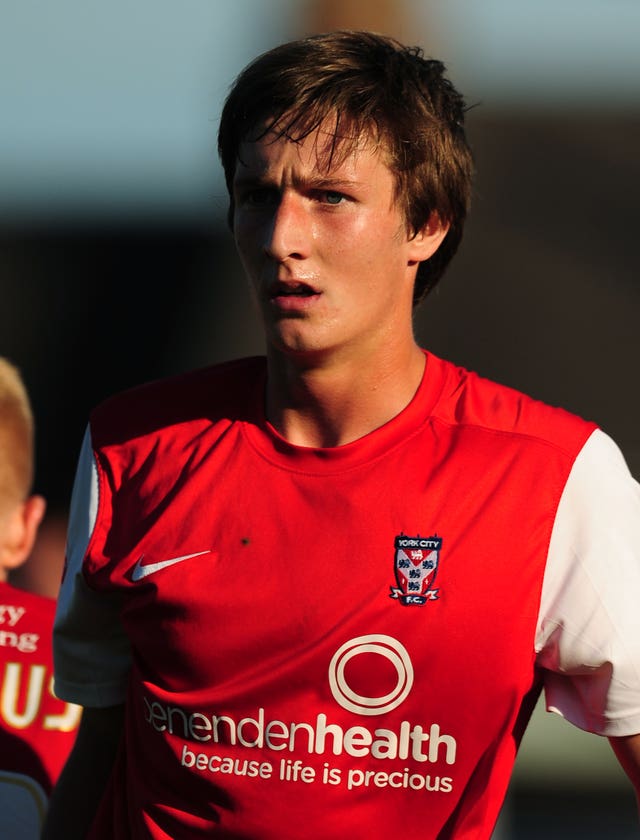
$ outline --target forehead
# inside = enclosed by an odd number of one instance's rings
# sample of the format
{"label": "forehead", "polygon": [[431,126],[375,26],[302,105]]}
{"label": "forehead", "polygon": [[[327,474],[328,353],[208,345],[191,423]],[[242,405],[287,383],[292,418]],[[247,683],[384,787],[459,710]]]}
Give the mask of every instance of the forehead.
{"label": "forehead", "polygon": [[348,132],[337,132],[335,122],[324,123],[315,129],[295,135],[286,131],[278,125],[270,127],[263,127],[241,143],[235,172],[236,180],[249,170],[256,174],[266,173],[283,165],[328,177],[349,173],[354,176],[359,172],[373,168],[382,168],[389,172],[382,146],[368,133],[353,134]]}

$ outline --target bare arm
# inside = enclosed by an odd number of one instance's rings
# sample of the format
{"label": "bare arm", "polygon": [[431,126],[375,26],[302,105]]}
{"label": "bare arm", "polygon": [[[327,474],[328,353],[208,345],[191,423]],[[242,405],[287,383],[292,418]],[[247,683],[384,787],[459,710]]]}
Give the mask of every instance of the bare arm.
{"label": "bare arm", "polygon": [[627,774],[635,790],[640,810],[640,734],[624,737],[613,737],[609,739],[612,747],[621,765]]}
{"label": "bare arm", "polygon": [[102,797],[114,763],[122,731],[124,706],[120,705],[106,708],[84,708],[75,744],[52,795],[41,840],[82,840],[88,832]]}

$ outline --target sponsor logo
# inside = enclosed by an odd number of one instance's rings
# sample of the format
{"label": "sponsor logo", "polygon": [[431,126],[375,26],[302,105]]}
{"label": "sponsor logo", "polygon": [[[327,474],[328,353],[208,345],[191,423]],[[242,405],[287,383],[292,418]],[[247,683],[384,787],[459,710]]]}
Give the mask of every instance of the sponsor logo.
{"label": "sponsor logo", "polygon": [[[338,724],[322,712],[301,720],[272,717],[264,706],[241,716],[204,709],[196,710],[161,702],[142,695],[143,713],[147,725],[160,736],[178,739],[175,756],[181,766],[201,773],[240,776],[260,780],[276,779],[283,783],[343,786],[349,791],[364,787],[399,789],[447,794],[454,790],[454,778],[441,772],[456,765],[458,745],[455,738],[442,730],[437,722],[418,723],[407,720],[371,722],[360,721],[351,726]],[[354,638],[340,646],[332,657],[328,671],[329,684],[334,698],[341,707],[356,715],[381,715],[400,706],[406,699],[413,686],[413,667],[408,653],[402,644],[390,636],[374,634]],[[348,664],[362,655],[380,657],[383,672],[392,664],[396,672],[396,685],[383,696],[366,696],[354,691],[347,680]],[[358,665],[378,671],[374,662],[361,661]]]}
{"label": "sponsor logo", "polygon": [[210,553],[210,549],[198,552],[176,557],[169,559],[143,565],[142,562],[145,555],[141,555],[134,566],[131,572],[131,581],[137,582],[161,570],[189,559]]}
{"label": "sponsor logo", "polygon": [[436,535],[428,537],[401,535],[395,537],[394,569],[397,587],[391,587],[390,597],[398,600],[405,606],[413,605],[422,606],[429,600],[437,600],[439,590],[433,587],[439,563],[442,539]]}
{"label": "sponsor logo", "polygon": [[[384,714],[398,707],[407,697],[412,687],[414,675],[411,660],[404,646],[392,637],[384,635],[366,635],[351,640],[341,646],[332,658],[329,668],[329,682],[332,694],[337,703],[348,711],[369,716]],[[397,675],[396,687],[386,694],[376,697],[363,696],[355,692],[349,685],[345,676],[346,665],[354,658],[362,654],[376,654],[388,660],[395,668]]]}
{"label": "sponsor logo", "polygon": [[143,697],[145,721],[158,733],[165,733],[194,743],[239,746],[250,749],[265,749],[274,753],[305,753],[311,755],[346,755],[357,758],[368,757],[380,760],[409,759],[421,763],[444,761],[448,765],[455,764],[457,744],[453,737],[442,732],[438,724],[423,725],[404,720],[390,728],[386,727],[369,728],[361,725],[345,727],[330,721],[325,713],[316,714],[314,721],[294,721],[269,718],[264,707],[260,707],[251,715],[239,718],[226,714],[213,714],[203,711],[190,712],[179,706],[168,705]]}

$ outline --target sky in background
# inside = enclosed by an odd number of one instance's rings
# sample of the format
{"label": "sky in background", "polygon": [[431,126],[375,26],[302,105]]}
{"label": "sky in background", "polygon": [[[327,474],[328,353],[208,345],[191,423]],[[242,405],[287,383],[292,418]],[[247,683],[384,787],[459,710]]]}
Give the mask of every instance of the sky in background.
{"label": "sky in background", "polygon": [[[129,212],[224,214],[225,201],[215,146],[218,112],[232,78],[257,53],[302,32],[301,4],[295,0],[104,0],[55,0],[2,0],[0,11],[0,217],[14,219],[52,213],[125,214]],[[416,25],[416,42],[424,43],[426,51],[446,60],[451,77],[470,101],[480,101],[487,108],[520,104],[560,107],[640,107],[640,0],[407,0]]]}

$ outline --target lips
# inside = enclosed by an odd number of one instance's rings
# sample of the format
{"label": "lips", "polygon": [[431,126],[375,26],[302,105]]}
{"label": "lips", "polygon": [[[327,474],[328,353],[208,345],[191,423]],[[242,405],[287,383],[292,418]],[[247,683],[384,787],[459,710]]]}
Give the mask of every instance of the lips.
{"label": "lips", "polygon": [[317,290],[307,283],[299,281],[277,281],[269,288],[269,296],[272,300],[276,298],[287,297],[293,297],[308,298],[320,294]]}
{"label": "lips", "polygon": [[275,280],[268,288],[267,292],[269,305],[281,315],[287,315],[299,317],[314,310],[322,295],[320,291],[310,284],[300,280],[289,279],[287,280]]}

